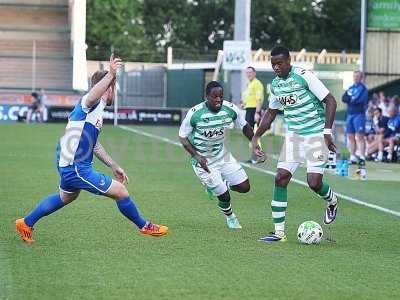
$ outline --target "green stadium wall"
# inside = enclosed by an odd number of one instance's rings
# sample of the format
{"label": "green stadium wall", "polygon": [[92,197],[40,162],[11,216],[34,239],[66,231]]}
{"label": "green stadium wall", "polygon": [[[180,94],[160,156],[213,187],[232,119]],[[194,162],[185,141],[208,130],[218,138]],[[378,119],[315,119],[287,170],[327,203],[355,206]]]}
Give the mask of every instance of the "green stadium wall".
{"label": "green stadium wall", "polygon": [[[204,92],[205,86],[210,77],[206,75],[214,70],[200,69],[181,69],[177,70],[167,70],[167,107],[172,107],[189,108],[201,102],[204,98]],[[329,65],[315,64],[313,70],[323,75],[321,80],[336,98],[338,106],[336,119],[343,120],[345,117],[345,106],[341,99],[343,92],[343,80],[337,77],[339,72],[349,71],[351,72],[357,69],[357,65],[350,65],[340,64],[336,65],[330,64]],[[220,71],[219,81],[224,86],[226,99],[232,98],[229,92],[230,80],[229,72]],[[257,71],[257,78],[267,87],[275,76],[272,71]]]}
{"label": "green stadium wall", "polygon": [[167,70],[167,107],[171,107],[188,108],[193,106],[199,103],[203,100],[204,96],[205,76],[205,69],[185,69],[183,70]]}

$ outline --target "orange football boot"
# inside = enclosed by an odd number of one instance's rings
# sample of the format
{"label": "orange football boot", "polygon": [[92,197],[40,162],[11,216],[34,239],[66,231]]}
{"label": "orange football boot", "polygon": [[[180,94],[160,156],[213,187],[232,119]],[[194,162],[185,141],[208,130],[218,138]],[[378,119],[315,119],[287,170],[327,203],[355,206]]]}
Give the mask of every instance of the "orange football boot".
{"label": "orange football boot", "polygon": [[154,224],[150,222],[143,227],[143,228],[139,230],[141,234],[145,235],[156,236],[162,236],[167,234],[168,232],[168,228],[167,226]]}
{"label": "orange football boot", "polygon": [[25,242],[29,244],[33,243],[34,241],[32,238],[32,236],[33,228],[32,228],[27,225],[26,224],[23,218],[20,218],[15,221],[16,226],[16,230],[19,232],[21,239]]}

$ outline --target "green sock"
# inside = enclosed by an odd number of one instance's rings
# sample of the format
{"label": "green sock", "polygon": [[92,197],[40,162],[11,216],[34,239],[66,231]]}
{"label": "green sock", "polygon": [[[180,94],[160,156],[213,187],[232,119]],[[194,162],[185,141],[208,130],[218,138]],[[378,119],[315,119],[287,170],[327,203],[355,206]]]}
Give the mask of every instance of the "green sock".
{"label": "green sock", "polygon": [[224,215],[228,217],[232,215],[233,212],[232,209],[230,201],[219,201],[218,205],[221,211]]}
{"label": "green sock", "polygon": [[317,193],[321,198],[328,202],[334,201],[335,203],[336,201],[336,197],[333,192],[329,185],[327,183],[323,182],[322,181],[322,185],[320,189]]}
{"label": "green sock", "polygon": [[271,203],[272,215],[275,228],[275,232],[279,231],[284,232],[285,228],[285,214],[287,206],[287,188],[274,185],[276,186],[274,188],[273,199]]}

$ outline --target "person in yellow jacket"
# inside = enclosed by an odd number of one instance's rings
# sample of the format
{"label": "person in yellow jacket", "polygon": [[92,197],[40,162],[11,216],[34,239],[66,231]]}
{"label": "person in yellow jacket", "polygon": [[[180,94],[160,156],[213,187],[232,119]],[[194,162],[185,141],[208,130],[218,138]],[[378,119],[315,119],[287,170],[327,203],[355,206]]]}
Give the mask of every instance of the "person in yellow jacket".
{"label": "person in yellow jacket", "polygon": [[[249,81],[246,88],[242,94],[242,101],[241,105],[246,111],[245,119],[250,126],[255,130],[257,129],[257,125],[261,118],[261,111],[264,99],[264,87],[260,80],[256,79],[256,70],[250,66],[246,68],[246,75]],[[259,162],[253,154],[252,157],[246,162],[251,163],[255,163]]]}
{"label": "person in yellow jacket", "polygon": [[253,67],[249,66],[246,70],[246,75],[249,81],[247,86],[242,95],[242,106],[246,111],[246,115],[245,119],[254,130],[254,124],[258,123],[261,118],[261,109],[263,104],[264,98],[264,87],[262,83],[256,77],[256,71]]}

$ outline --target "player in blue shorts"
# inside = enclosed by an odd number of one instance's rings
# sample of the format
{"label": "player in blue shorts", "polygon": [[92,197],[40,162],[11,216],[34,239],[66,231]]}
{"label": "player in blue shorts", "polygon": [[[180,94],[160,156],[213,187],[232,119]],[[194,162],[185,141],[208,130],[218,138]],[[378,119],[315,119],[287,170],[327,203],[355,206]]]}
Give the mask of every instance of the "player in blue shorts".
{"label": "player in blue shorts", "polygon": [[[32,238],[33,227],[39,219],[53,213],[78,198],[81,190],[85,190],[93,194],[106,196],[115,200],[121,213],[139,228],[140,233],[153,236],[161,236],[168,233],[168,227],[151,223],[142,217],[131,198],[125,185],[129,180],[125,172],[109,155],[97,140],[102,127],[104,108],[113,103],[116,73],[118,67],[122,66],[122,60],[111,55],[110,62],[110,71],[97,71],[91,78],[91,89],[76,105],[69,118],[65,133],[60,140],[57,151],[58,170],[60,175],[60,181],[59,192],[46,197],[25,217],[16,220],[16,228],[20,235],[22,240],[28,243],[35,242]],[[106,175],[93,170],[93,154],[107,166],[111,168],[116,180]]]}

